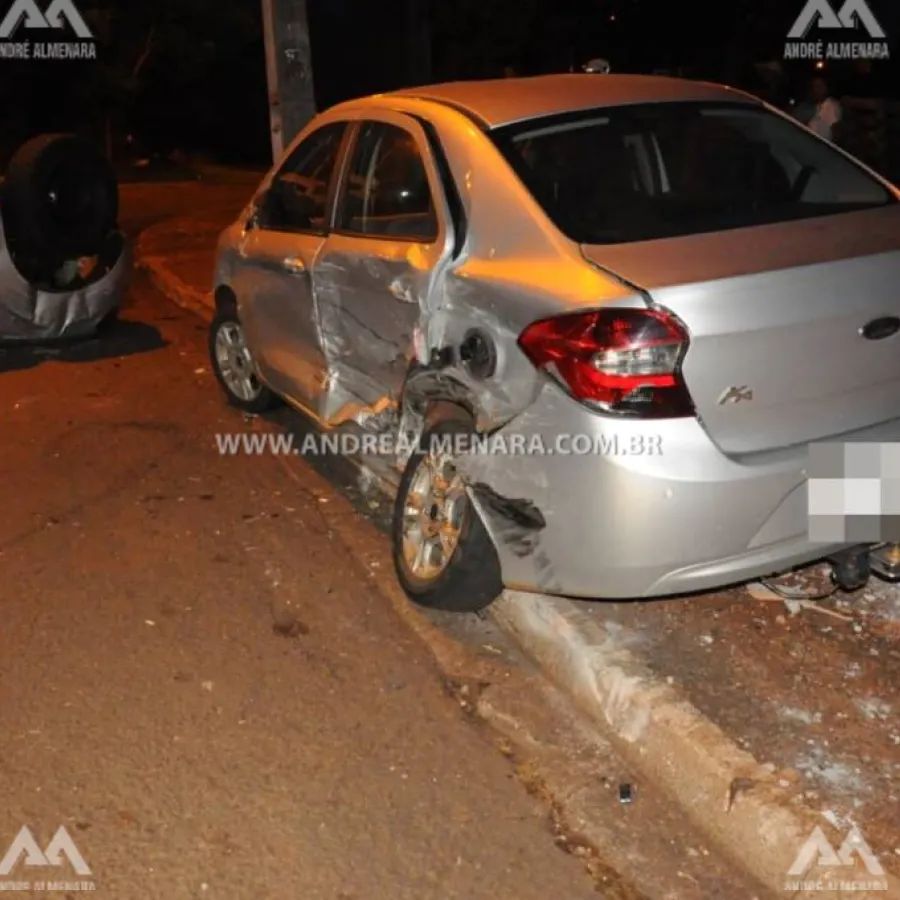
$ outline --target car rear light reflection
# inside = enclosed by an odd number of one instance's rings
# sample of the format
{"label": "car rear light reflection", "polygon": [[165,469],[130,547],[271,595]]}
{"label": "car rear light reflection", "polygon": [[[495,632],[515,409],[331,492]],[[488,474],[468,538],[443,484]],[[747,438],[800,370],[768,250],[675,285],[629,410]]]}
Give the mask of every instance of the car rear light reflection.
{"label": "car rear light reflection", "polygon": [[645,309],[606,309],[587,313],[572,314],[539,321],[528,327],[519,338],[519,345],[535,366],[556,377],[574,398],[609,413],[642,418],[674,418],[694,416],[694,406],[681,374],[681,364],[689,344],[689,336],[681,324],[667,312]]}

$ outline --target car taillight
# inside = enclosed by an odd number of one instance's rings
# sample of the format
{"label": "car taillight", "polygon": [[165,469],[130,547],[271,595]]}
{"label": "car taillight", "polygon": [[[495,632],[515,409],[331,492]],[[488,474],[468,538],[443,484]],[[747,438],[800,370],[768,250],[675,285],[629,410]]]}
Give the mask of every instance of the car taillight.
{"label": "car taillight", "polygon": [[694,416],[694,405],[681,374],[680,367],[689,343],[689,337],[682,325],[668,313],[646,309],[609,309],[586,313],[570,314],[536,322],[527,328],[519,338],[519,345],[535,366],[555,376],[575,398],[609,413],[645,418],[672,418]]}

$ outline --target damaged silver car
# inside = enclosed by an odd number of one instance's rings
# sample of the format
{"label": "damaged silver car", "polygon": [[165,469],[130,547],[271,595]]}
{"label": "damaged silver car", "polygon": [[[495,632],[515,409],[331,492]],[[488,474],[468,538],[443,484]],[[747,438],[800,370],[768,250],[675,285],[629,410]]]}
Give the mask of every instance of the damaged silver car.
{"label": "damaged silver car", "polygon": [[13,157],[0,188],[0,343],[40,342],[90,336],[104,323],[115,317],[126,289],[131,267],[129,244],[118,226],[118,187],[114,171],[100,151],[91,143],[75,135],[41,135],[24,144]]}
{"label": "damaged silver car", "polygon": [[[311,122],[220,242],[210,352],[218,379],[235,405],[259,413],[281,397],[330,429],[353,421],[406,440],[394,520],[394,559],[403,588],[419,604],[456,610],[479,610],[507,587],[590,598],[633,598],[685,594],[785,571],[841,550],[809,540],[806,496],[808,445],[826,439],[881,441],[900,439],[900,355],[891,325],[900,326],[900,197],[893,187],[840,151],[751,96],[713,85],[659,77],[570,75],[434,86],[371,97],[335,107]],[[440,435],[491,435],[491,447],[530,448],[530,452],[495,452],[476,442],[473,452],[451,455],[426,438]]]}

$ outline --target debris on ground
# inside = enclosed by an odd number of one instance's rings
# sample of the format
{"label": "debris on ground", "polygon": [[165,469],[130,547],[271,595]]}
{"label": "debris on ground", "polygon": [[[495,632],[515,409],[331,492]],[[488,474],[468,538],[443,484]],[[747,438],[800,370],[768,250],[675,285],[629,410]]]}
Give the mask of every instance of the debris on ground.
{"label": "debris on ground", "polygon": [[733,778],[727,789],[724,805],[724,812],[729,813],[733,807],[738,797],[742,794],[751,791],[757,784],[756,780],[749,778]]}
{"label": "debris on ground", "polygon": [[445,689],[458,703],[461,709],[466,713],[473,714],[477,713],[479,697],[492,685],[488,682],[458,677],[448,677],[444,679]]}
{"label": "debris on ground", "polygon": [[754,599],[766,602],[782,602],[788,612],[792,617],[804,610],[815,611],[832,617],[845,622],[854,622],[853,617],[838,612],[827,607],[790,587],[779,588],[778,592],[763,583],[753,583],[746,587],[747,593]]}

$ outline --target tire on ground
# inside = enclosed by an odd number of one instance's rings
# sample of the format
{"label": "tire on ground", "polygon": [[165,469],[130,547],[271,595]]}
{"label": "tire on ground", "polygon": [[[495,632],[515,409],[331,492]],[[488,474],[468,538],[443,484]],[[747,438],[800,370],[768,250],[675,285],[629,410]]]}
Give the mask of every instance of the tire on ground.
{"label": "tire on ground", "polygon": [[[415,603],[423,607],[454,612],[477,612],[487,607],[500,595],[504,586],[497,552],[477,510],[469,499],[459,542],[446,568],[434,580],[422,581],[411,572],[403,554],[403,528],[407,493],[424,454],[416,451],[411,457],[402,476],[396,499],[392,527],[392,555],[398,579],[408,597]],[[432,436],[440,435],[467,434],[472,433],[472,422],[460,413],[446,415],[426,429],[422,439],[422,446],[426,448]]]}
{"label": "tire on ground", "polygon": [[23,274],[44,277],[55,270],[65,261],[99,254],[110,233],[116,229],[118,216],[118,186],[114,170],[101,151],[91,142],[76,135],[40,135],[25,143],[14,155],[0,190],[0,207],[6,239],[13,257]]}
{"label": "tire on ground", "polygon": [[209,326],[208,337],[208,353],[214,375],[230,404],[244,411],[254,414],[260,414],[280,405],[280,397],[260,382],[257,394],[251,399],[244,399],[233,392],[221,370],[217,350],[217,338],[221,328],[235,325],[241,327],[236,311],[230,304],[222,304]]}

